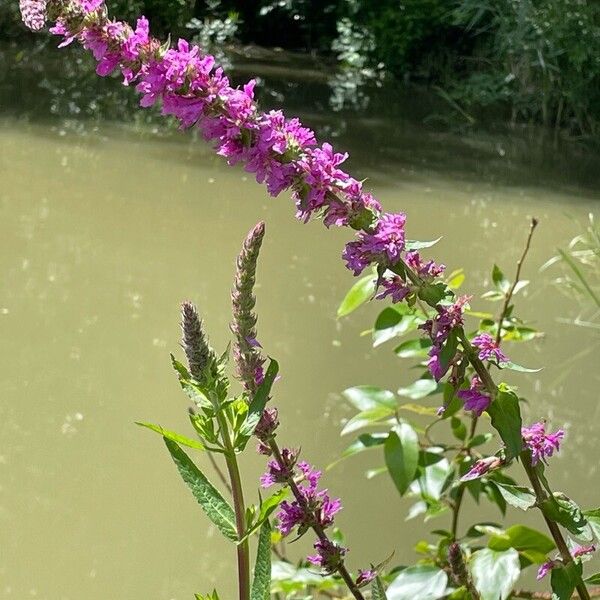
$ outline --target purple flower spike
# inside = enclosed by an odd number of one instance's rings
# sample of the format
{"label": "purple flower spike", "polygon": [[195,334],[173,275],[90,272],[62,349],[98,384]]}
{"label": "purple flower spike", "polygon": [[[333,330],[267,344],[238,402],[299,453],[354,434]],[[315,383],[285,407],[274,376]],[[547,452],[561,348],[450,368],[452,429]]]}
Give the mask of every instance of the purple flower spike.
{"label": "purple flower spike", "polygon": [[554,433],[546,433],[545,428],[545,421],[535,423],[529,427],[522,427],[522,434],[525,445],[530,451],[532,456],[532,465],[536,465],[539,461],[546,462],[547,458],[551,457],[554,453],[559,451],[561,443],[564,437],[564,430],[559,430]]}

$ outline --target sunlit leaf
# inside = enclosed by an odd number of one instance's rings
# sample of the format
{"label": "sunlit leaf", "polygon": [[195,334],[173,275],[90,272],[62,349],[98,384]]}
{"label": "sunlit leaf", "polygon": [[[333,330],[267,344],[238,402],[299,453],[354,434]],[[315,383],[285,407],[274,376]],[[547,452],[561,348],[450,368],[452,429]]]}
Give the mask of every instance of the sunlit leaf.
{"label": "sunlit leaf", "polygon": [[363,385],[346,389],[342,393],[343,397],[351,403],[357,410],[364,411],[376,408],[380,406],[385,406],[392,409],[395,409],[397,402],[395,394],[393,392],[374,386]]}
{"label": "sunlit leaf", "polygon": [[411,384],[410,386],[398,389],[398,395],[409,398],[413,400],[419,400],[438,391],[442,390],[441,386],[433,379],[420,379]]}
{"label": "sunlit leaf", "polygon": [[337,313],[338,318],[345,316],[351,313],[372,297],[375,291],[376,278],[377,277],[371,274],[360,279],[353,285],[344,298],[338,308]]}
{"label": "sunlit leaf", "polygon": [[367,426],[374,425],[380,421],[388,418],[395,414],[394,410],[385,406],[379,406],[359,413],[350,419],[343,427],[340,435],[346,435]]}
{"label": "sunlit leaf", "polygon": [[512,506],[525,511],[532,507],[536,504],[536,497],[534,491],[524,486],[510,485],[495,482],[497,487],[505,501]]}
{"label": "sunlit leaf", "polygon": [[429,349],[432,345],[432,342],[430,338],[419,338],[403,342],[394,349],[395,354],[401,358],[411,358],[415,357],[422,358],[426,357]]}
{"label": "sunlit leaf", "polygon": [[163,429],[161,426],[149,423],[140,422],[136,422],[137,425],[151,430],[158,433],[162,436],[173,441],[185,446],[196,449],[203,450],[205,449],[204,445],[198,440],[195,440],[171,431]]}
{"label": "sunlit leaf", "polygon": [[388,600],[432,600],[437,600],[445,595],[448,581],[448,578],[445,572],[437,567],[429,565],[417,565],[404,569],[392,582],[386,592]]}
{"label": "sunlit leaf", "polygon": [[498,552],[488,548],[484,548],[474,553],[470,559],[469,564],[474,584],[482,600],[506,600],[509,596],[520,575],[519,553],[511,548],[505,551]]}

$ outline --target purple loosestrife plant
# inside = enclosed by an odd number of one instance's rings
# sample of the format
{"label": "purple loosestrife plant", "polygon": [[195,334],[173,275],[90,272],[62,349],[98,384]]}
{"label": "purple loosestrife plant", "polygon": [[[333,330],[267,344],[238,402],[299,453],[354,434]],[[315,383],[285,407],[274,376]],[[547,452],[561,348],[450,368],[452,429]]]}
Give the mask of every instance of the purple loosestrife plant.
{"label": "purple loosestrife plant", "polygon": [[[458,519],[466,489],[478,498],[483,492],[500,507],[538,508],[552,536],[536,544],[537,558],[556,546],[563,564],[552,572],[552,587],[561,598],[576,590],[584,600],[590,597],[582,577],[581,558],[570,553],[562,528],[583,539],[595,535],[591,523],[597,513],[584,514],[570,498],[551,492],[544,470],[545,460],[557,450],[563,433],[547,434],[539,424],[522,429],[519,398],[514,388],[494,381],[495,370],[526,370],[508,361],[499,344],[506,338],[517,339],[523,328],[514,315],[512,300],[521,283],[520,272],[538,221],[534,220],[512,284],[496,266],[491,276],[496,288],[490,298],[504,301],[497,319],[482,318],[475,336],[469,336],[463,326],[470,296],[456,297],[457,283],[443,279],[443,268],[414,252],[433,244],[407,240],[405,214],[384,212],[376,199],[363,189],[363,184],[340,168],[349,157],[326,143],[319,144],[311,130],[278,111],[261,112],[254,99],[255,81],[234,89],[214,58],[183,39],[172,46],[151,38],[148,20],[140,17],[135,27],[109,19],[105,5],[97,0],[48,0],[47,4],[22,3],[24,20],[33,30],[41,27],[46,17],[55,24],[50,30],[62,39],[60,47],[77,41],[93,54],[101,77],[119,70],[125,83],[140,93],[143,108],[159,103],[164,115],[174,115],[183,129],[195,126],[229,164],[242,164],[273,196],[289,189],[301,222],[320,217],[325,225],[356,229],[355,239],[347,243],[342,257],[356,276],[372,266],[377,274],[375,297],[392,299],[399,332],[420,328],[426,337],[398,352],[424,358],[426,370],[416,384],[404,392],[416,400],[439,391],[444,393],[443,411],[437,413],[439,421],[448,419],[459,444],[452,462],[439,454],[454,450],[447,445],[431,444],[427,428],[424,444],[411,424],[398,416],[398,407],[384,402],[376,413],[394,419],[394,427],[387,435],[359,440],[365,448],[383,444],[387,468],[400,493],[426,488],[417,510],[432,515],[452,511],[451,528],[436,547],[426,586],[436,586],[439,598],[446,594],[448,559],[445,547],[458,541]],[[317,487],[315,471],[290,466],[275,441],[278,415],[265,407],[277,369],[273,360],[265,373],[254,329],[253,300],[234,297],[252,287],[237,279],[233,300],[239,304],[235,357],[245,390],[241,398],[229,398],[224,356],[213,361],[214,369],[199,379],[174,359],[181,383],[198,408],[191,420],[204,448],[224,455],[233,495],[233,509],[180,450],[182,438],[158,428],[185,480],[190,483],[191,472],[204,491],[197,499],[224,534],[237,543],[240,600],[246,600],[250,591],[248,536],[260,528],[258,569],[255,581],[263,594],[269,527],[264,504],[254,513],[245,509],[236,454],[242,451],[253,433],[258,433],[260,451],[273,457],[279,468],[270,465],[268,475],[295,473],[286,482],[295,499],[284,503],[275,498],[268,506],[280,505],[280,524],[286,529],[311,527],[317,536],[315,562],[327,571],[336,571],[357,600],[363,596],[344,565],[345,550],[327,537],[326,530],[341,505]],[[499,544],[491,539],[490,547],[474,551],[469,559],[470,578],[461,585],[472,598],[508,598],[520,568],[518,546],[509,546],[500,559],[506,570],[490,584],[488,563]],[[502,444],[497,454],[503,463],[490,470],[477,449],[483,437],[475,431],[485,413]],[[500,472],[517,461],[522,465],[531,487],[524,490]],[[446,472],[441,486],[433,487],[427,469],[435,467]],[[398,591],[413,574],[405,570],[392,581],[390,589]],[[385,598],[384,581],[375,576],[372,593]],[[460,410],[471,414],[468,428],[462,421]],[[462,477],[473,470],[480,478]]]}

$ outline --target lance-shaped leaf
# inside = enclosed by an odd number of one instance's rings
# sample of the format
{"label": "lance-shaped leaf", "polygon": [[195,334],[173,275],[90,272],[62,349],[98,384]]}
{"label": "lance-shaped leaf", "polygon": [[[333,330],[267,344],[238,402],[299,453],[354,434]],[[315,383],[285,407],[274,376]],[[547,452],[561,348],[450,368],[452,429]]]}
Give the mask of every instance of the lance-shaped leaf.
{"label": "lance-shaped leaf", "polygon": [[381,578],[378,575],[373,581],[371,587],[371,596],[372,600],[388,600]]}
{"label": "lance-shaped leaf", "polygon": [[391,477],[400,494],[403,495],[408,489],[415,476],[418,465],[419,453],[418,436],[414,429],[407,423],[399,423],[389,434],[384,446],[385,462]]}
{"label": "lance-shaped leaf", "polygon": [[524,486],[511,485],[502,483],[495,481],[497,488],[504,499],[510,505],[525,511],[534,506],[537,500],[533,490]]}
{"label": "lance-shaped leaf", "polygon": [[270,596],[271,570],[271,528],[268,520],[265,520],[261,528],[258,542],[257,557],[254,570],[254,575],[251,593],[251,600],[269,600]]}
{"label": "lance-shaped leaf", "polygon": [[233,541],[237,541],[237,532],[234,512],[230,505],[191,460],[176,442],[165,437],[164,441],[178,469],[181,476],[206,514],[224,536]]}
{"label": "lance-shaped leaf", "polygon": [[195,440],[172,431],[163,429],[161,426],[149,423],[140,422],[136,422],[137,425],[159,433],[163,437],[188,447],[201,450],[205,449],[204,445],[199,440]]}
{"label": "lance-shaped leaf", "polygon": [[344,298],[338,308],[337,313],[338,318],[348,315],[355,310],[365,302],[372,297],[375,291],[376,277],[372,274],[360,279],[353,285]]}
{"label": "lance-shaped leaf", "polygon": [[509,460],[519,455],[522,449],[523,445],[521,430],[522,424],[518,397],[514,392],[509,390],[502,385],[495,399],[488,408],[487,411],[491,418],[493,427],[497,430],[506,447],[506,458]]}

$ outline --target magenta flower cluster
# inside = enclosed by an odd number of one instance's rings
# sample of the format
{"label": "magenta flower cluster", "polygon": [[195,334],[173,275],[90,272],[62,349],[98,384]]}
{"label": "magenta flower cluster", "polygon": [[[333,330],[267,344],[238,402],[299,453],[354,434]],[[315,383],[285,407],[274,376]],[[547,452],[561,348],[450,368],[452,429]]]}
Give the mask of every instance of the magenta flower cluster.
{"label": "magenta flower cluster", "polygon": [[[182,128],[197,126],[206,139],[214,143],[217,153],[226,158],[229,164],[243,163],[247,171],[254,174],[258,182],[265,184],[269,193],[274,196],[291,188],[297,208],[297,217],[306,222],[313,216],[322,216],[326,226],[350,226],[360,218],[377,219],[382,207],[369,193],[363,191],[363,185],[340,168],[349,155],[333,151],[331,144],[318,145],[313,132],[295,118],[287,119],[281,111],[260,112],[254,99],[255,80],[250,81],[240,89],[232,87],[214,58],[181,38],[175,47],[167,49],[149,35],[149,23],[144,17],[140,19],[135,31],[125,23],[107,20],[98,0],[89,1],[73,0],[72,5],[87,15],[84,25],[69,18],[70,11],[65,11],[51,31],[63,37],[62,47],[76,39],[92,52],[98,62],[97,73],[103,77],[119,69],[126,85],[133,85],[141,95],[140,106],[147,107],[160,102],[163,114],[175,116]],[[404,215],[384,215],[382,226],[376,225],[377,247],[369,247],[375,261],[382,251],[392,261],[396,261],[404,242]]]}
{"label": "magenta flower cluster", "polygon": [[463,314],[466,306],[471,298],[471,296],[461,296],[454,303],[446,305],[441,304],[436,307],[438,314],[432,319],[426,321],[420,328],[428,334],[432,342],[427,365],[433,377],[438,381],[446,374],[453,361],[453,357],[443,363],[441,355],[444,343],[446,342],[452,330],[463,324]]}
{"label": "magenta flower cluster", "polygon": [[544,462],[556,452],[560,450],[560,445],[565,435],[562,428],[554,433],[546,433],[544,421],[535,423],[531,426],[522,428],[522,434],[525,447],[531,452],[532,464],[535,465],[540,461]]}
{"label": "magenta flower cluster", "polygon": [[509,360],[499,347],[499,345],[491,335],[487,333],[480,333],[471,342],[473,346],[479,349],[479,358],[483,361],[487,360],[489,361],[493,361],[501,365],[509,362]]}
{"label": "magenta flower cluster", "polygon": [[296,485],[302,497],[291,502],[284,501],[280,506],[280,510],[278,514],[278,527],[283,535],[287,535],[293,530],[298,528],[298,535],[302,534],[315,524],[325,529],[333,524],[335,515],[342,509],[341,501],[337,498],[331,499],[328,494],[327,490],[318,490],[318,484],[322,473],[314,469],[306,462],[300,462],[297,466],[298,470],[303,478],[302,482]]}

